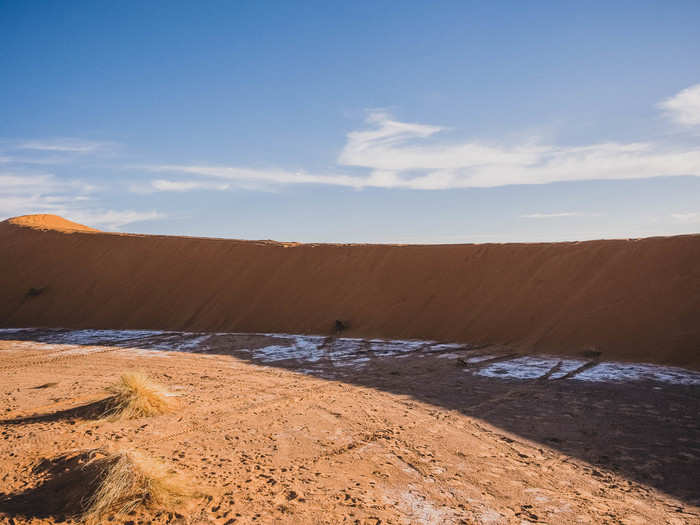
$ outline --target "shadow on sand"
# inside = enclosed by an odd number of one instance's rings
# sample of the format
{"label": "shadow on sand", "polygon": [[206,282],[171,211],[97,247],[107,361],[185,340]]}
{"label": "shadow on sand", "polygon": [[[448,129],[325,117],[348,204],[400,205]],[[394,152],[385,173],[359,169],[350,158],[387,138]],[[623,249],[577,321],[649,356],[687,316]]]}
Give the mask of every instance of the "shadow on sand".
{"label": "shadow on sand", "polygon": [[3,420],[0,420],[0,425],[18,425],[36,423],[46,423],[64,420],[94,420],[99,419],[107,413],[114,404],[114,400],[111,396],[104,399],[78,406],[54,412]]}
{"label": "shadow on sand", "polygon": [[[606,471],[617,472],[628,480],[653,487],[691,504],[700,505],[700,487],[697,482],[700,463],[700,387],[647,381],[623,382],[592,382],[573,379],[557,380],[513,380],[485,377],[466,371],[461,361],[441,358],[441,353],[415,353],[401,358],[373,356],[365,344],[362,348],[363,359],[370,361],[363,368],[335,367],[321,355],[311,363],[292,355],[273,361],[263,361],[252,349],[273,345],[289,345],[289,339],[253,334],[219,334],[220,341],[205,348],[183,345],[177,351],[226,355],[250,362],[310,373],[317,376],[412,397],[416,400],[436,405],[488,423],[512,435],[496,435],[497,439],[508,440],[518,436],[585,461],[591,465],[582,467],[593,475],[606,478]],[[150,336],[140,339],[92,342],[80,344],[116,346],[150,350],[159,348],[159,341]],[[57,343],[51,335],[69,332],[52,330],[0,334],[0,339],[24,340]],[[49,421],[57,418],[90,417],[98,407],[91,405],[39,417]],[[331,351],[338,340],[329,336],[320,347],[321,354]],[[35,417],[1,422],[1,424],[18,424],[36,421]],[[173,332],[161,337],[173,341]]]}
{"label": "shadow on sand", "polygon": [[49,459],[44,459],[32,469],[32,474],[42,480],[38,485],[15,494],[0,494],[0,513],[32,519],[36,518],[41,519],[54,518],[59,522],[76,517],[84,512],[88,498],[95,490],[100,480],[100,467],[90,462],[91,452],[81,452],[63,455]]}

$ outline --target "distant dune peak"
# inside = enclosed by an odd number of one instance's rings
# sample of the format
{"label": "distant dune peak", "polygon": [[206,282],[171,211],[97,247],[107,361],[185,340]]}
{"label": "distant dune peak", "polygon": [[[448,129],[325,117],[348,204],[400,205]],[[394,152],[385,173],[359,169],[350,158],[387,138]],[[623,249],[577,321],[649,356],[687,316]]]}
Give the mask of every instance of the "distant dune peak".
{"label": "distant dune peak", "polygon": [[43,230],[51,230],[65,232],[99,232],[99,230],[71,221],[57,215],[49,214],[32,214],[10,218],[6,222],[17,226]]}

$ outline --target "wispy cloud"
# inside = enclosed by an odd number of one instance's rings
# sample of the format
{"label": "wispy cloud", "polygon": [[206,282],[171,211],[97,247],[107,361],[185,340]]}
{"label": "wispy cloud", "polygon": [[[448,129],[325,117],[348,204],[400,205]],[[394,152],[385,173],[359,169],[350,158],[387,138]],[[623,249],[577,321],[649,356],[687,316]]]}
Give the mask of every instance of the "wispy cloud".
{"label": "wispy cloud", "polygon": [[0,172],[0,193],[9,193],[17,195],[28,194],[44,194],[42,195],[68,193],[79,195],[84,195],[90,193],[96,189],[94,185],[77,179],[67,180],[63,180],[59,179],[50,173],[39,172],[29,173],[18,171],[9,171],[5,172]]}
{"label": "wispy cloud", "polygon": [[700,126],[700,84],[696,84],[683,90],[677,94],[663,101],[658,106],[665,111],[668,117],[677,123],[686,126]]}
{"label": "wispy cloud", "polygon": [[[628,179],[683,175],[700,175],[700,149],[676,148],[649,143],[604,143],[574,147],[529,144],[506,147],[471,142],[453,145],[436,145],[426,146],[414,143],[414,139],[426,137],[426,130],[419,125],[400,126],[401,122],[381,120],[387,116],[372,116],[370,122],[379,129],[369,131],[349,133],[347,144],[338,160],[342,165],[366,168],[370,172],[366,175],[322,174],[280,170],[261,170],[235,166],[169,164],[145,166],[147,171],[179,173],[239,181],[252,181],[271,184],[319,184],[350,187],[358,189],[370,187],[428,190],[479,187],[492,187],[516,184],[539,184],[563,181]],[[153,188],[168,191],[167,187],[157,188],[154,180]],[[191,189],[199,188],[192,184]]]}
{"label": "wispy cloud", "polygon": [[224,190],[230,188],[230,184],[220,184],[197,181],[176,181],[160,179],[151,182],[152,186],[155,190],[166,191],[173,191],[177,192],[186,191],[197,189],[211,189]]}
{"label": "wispy cloud", "polygon": [[59,213],[77,207],[84,206],[85,202],[90,200],[90,186],[77,181],[62,181],[50,174],[28,174],[2,173],[0,177],[0,217],[4,218],[31,213]]}
{"label": "wispy cloud", "polygon": [[[147,171],[177,173],[261,185],[316,184],[340,186],[358,189],[371,187],[425,190],[484,187],[525,184],[541,184],[564,181],[631,179],[685,175],[700,176],[700,147],[664,142],[607,142],[570,146],[540,143],[536,138],[513,144],[487,142],[479,139],[456,141],[443,138],[449,130],[440,126],[399,121],[383,110],[368,113],[364,129],[350,132],[338,159],[338,173],[311,173],[278,169],[254,169],[242,166],[191,164],[165,164],[144,166]],[[662,103],[663,109],[670,110],[686,123],[699,122],[700,84],[684,91]],[[153,191],[183,191],[206,188],[191,181],[178,181],[151,180],[150,186]],[[342,173],[347,168],[361,169],[353,174]],[[229,189],[224,186],[209,185],[209,189]]]}
{"label": "wispy cloud", "polygon": [[420,141],[446,131],[444,127],[395,121],[387,112],[374,112],[367,117],[366,122],[370,127],[366,130],[350,132],[347,136],[347,142],[338,159],[340,165],[369,168],[378,173],[395,173],[419,171],[438,171],[459,170],[487,165],[521,166],[533,163],[546,148],[530,144],[508,147],[472,142],[449,144],[422,145]]}
{"label": "wispy cloud", "polygon": [[91,141],[75,138],[61,138],[55,139],[34,140],[19,142],[14,145],[14,149],[53,152],[78,153],[92,153],[109,150],[115,148],[115,143],[111,142],[105,142]]}
{"label": "wispy cloud", "polygon": [[536,219],[547,219],[567,217],[579,217],[585,215],[585,214],[578,212],[560,212],[558,213],[536,213],[520,215],[521,218]]}
{"label": "wispy cloud", "polygon": [[[380,130],[376,135],[352,133],[348,135],[348,141],[339,158],[340,163],[370,169],[367,185],[421,189],[437,189],[475,187],[490,187],[514,184],[536,184],[563,181],[643,178],[676,175],[700,175],[700,149],[641,142],[633,143],[601,143],[572,147],[538,144],[534,139],[528,143],[505,146],[473,141],[424,145],[415,141],[426,136],[426,129],[414,134],[405,130],[388,141],[387,136],[397,125],[386,115],[375,115],[369,121]],[[439,128],[432,127],[430,136],[439,133]]]}
{"label": "wispy cloud", "polygon": [[231,184],[214,181],[190,180],[177,180],[158,179],[152,180],[145,184],[141,183],[133,184],[129,187],[130,191],[137,193],[170,192],[183,192],[195,190],[226,190],[231,188]]}
{"label": "wispy cloud", "polygon": [[157,211],[111,210],[102,208],[95,199],[93,193],[97,188],[93,185],[80,180],[67,180],[58,178],[49,173],[1,172],[0,177],[0,219],[32,213],[50,213],[64,216],[70,219],[103,229],[118,230],[126,224],[165,217]]}
{"label": "wispy cloud", "polygon": [[670,215],[675,221],[683,223],[700,223],[700,212],[687,212],[683,213],[674,213]]}
{"label": "wispy cloud", "polygon": [[[0,218],[33,213],[52,213],[102,229],[117,230],[128,224],[161,218],[165,215],[154,210],[146,211],[104,209],[96,193],[100,188],[83,180],[56,176],[50,166],[68,163],[79,168],[81,160],[109,156],[119,148],[116,142],[101,142],[72,138],[56,139],[26,140],[0,140],[0,162],[5,170],[0,173]],[[35,170],[40,166],[49,172]]]}
{"label": "wispy cloud", "polygon": [[71,220],[101,229],[112,230],[120,230],[122,227],[133,223],[165,218],[166,215],[155,210],[147,211],[123,210],[77,210],[75,209],[65,213]]}
{"label": "wispy cloud", "polygon": [[[140,166],[140,168],[153,172],[168,172],[202,176],[233,181],[240,183],[252,182],[272,184],[320,184],[346,186],[359,188],[364,186],[362,178],[345,175],[326,175],[310,174],[302,171],[268,170],[255,169],[231,166],[203,165],[180,165],[168,164],[166,165],[152,165]],[[151,181],[150,187],[163,191],[170,191],[177,185],[177,181],[166,181],[161,179]],[[193,186],[189,189],[200,189],[202,186]],[[187,185],[192,181],[183,181],[182,184]]]}
{"label": "wispy cloud", "polygon": [[63,165],[82,161],[87,159],[108,158],[113,156],[121,148],[117,142],[109,141],[94,141],[75,138],[59,138],[54,139],[12,140],[4,139],[0,140],[0,164],[12,166],[42,166]]}

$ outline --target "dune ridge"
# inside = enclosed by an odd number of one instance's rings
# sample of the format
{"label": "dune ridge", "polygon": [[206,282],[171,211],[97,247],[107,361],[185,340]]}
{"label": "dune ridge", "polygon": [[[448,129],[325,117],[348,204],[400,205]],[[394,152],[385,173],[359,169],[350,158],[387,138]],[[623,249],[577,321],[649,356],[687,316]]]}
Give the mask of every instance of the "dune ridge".
{"label": "dune ridge", "polygon": [[568,355],[602,351],[603,358],[653,362],[700,368],[700,238],[698,234],[656,238],[532,244],[388,245],[309,244],[103,233],[56,216],[24,216],[0,223],[0,287],[4,294],[0,307],[0,327],[34,326],[81,328],[144,328],[201,331],[279,332],[331,334],[337,318],[349,325],[343,336],[409,338],[510,345],[518,350]]}
{"label": "dune ridge", "polygon": [[30,228],[45,231],[49,230],[69,233],[74,232],[101,232],[99,230],[74,222],[53,214],[35,214],[31,215],[26,215],[10,218],[6,222],[17,226]]}

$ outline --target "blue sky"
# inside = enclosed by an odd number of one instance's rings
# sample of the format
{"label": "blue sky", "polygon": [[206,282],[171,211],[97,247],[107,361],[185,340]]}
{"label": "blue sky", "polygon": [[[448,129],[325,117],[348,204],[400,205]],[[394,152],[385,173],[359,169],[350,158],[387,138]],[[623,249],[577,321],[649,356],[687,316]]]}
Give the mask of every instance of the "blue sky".
{"label": "blue sky", "polygon": [[326,242],[471,242],[546,241],[700,232],[700,2],[613,2],[38,2],[0,1],[0,218],[29,213],[54,213],[103,229],[136,232]]}

